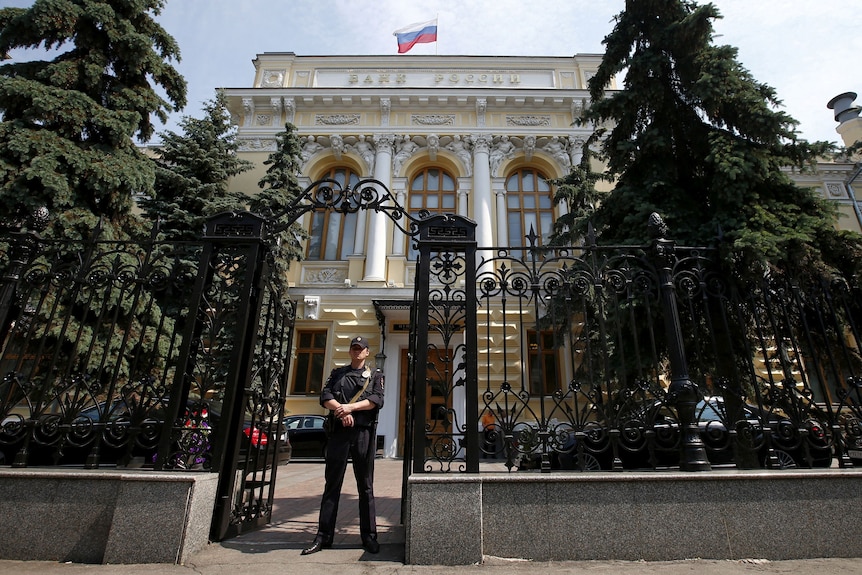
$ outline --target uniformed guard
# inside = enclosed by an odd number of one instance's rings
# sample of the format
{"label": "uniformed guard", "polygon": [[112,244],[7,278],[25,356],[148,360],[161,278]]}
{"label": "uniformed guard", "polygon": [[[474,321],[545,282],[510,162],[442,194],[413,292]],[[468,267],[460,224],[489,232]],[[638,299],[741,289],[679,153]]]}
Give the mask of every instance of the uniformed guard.
{"label": "uniformed guard", "polygon": [[376,431],[377,417],[384,400],[384,377],[380,368],[373,372],[366,365],[366,360],[370,353],[367,341],[364,337],[354,337],[350,345],[351,364],[333,370],[321,392],[320,404],[330,411],[329,420],[329,437],[327,445],[325,469],[325,485],[321,503],[318,532],[311,546],[302,551],[302,555],[312,554],[332,545],[341,490],[348,460],[351,456],[358,491],[360,511],[360,530],[363,547],[371,553],[378,553],[380,548],[377,538],[376,516],[373,489],[373,473],[376,448]]}

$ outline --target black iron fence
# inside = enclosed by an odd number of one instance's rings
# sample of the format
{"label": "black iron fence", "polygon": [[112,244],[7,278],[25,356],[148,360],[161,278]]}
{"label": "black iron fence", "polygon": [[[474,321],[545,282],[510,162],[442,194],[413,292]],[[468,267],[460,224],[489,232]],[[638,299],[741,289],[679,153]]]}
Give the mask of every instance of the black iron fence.
{"label": "black iron fence", "polygon": [[171,243],[158,240],[158,228],[147,242],[119,242],[100,238],[99,229],[85,241],[53,240],[3,227],[0,237],[0,466],[56,465],[115,466],[219,473],[219,484],[210,537],[219,540],[265,524],[270,520],[277,468],[290,454],[283,418],[295,309],[275,271],[282,265],[278,237],[308,211],[334,209],[344,213],[367,209],[385,213],[405,234],[412,235],[415,219],[394,202],[383,183],[367,178],[350,187],[328,178],[313,183],[278,214],[224,213],[209,219],[200,242]]}
{"label": "black iron fence", "polygon": [[[712,249],[676,246],[664,237],[645,247],[599,247],[591,237],[583,246],[554,248],[531,245],[515,248],[478,248],[465,241],[430,242],[422,253],[416,285],[430,285],[417,291],[417,336],[412,340],[415,374],[412,471],[466,471],[491,470],[604,470],[677,468],[699,470],[722,466],[770,469],[862,465],[862,409],[858,290],[837,278],[813,276],[804,281],[766,275],[746,282],[724,271]],[[475,277],[469,273],[473,249],[479,256]],[[479,397],[476,410],[469,402]]]}
{"label": "black iron fence", "polygon": [[[409,222],[419,250],[409,369],[408,434],[413,471],[478,471],[483,460],[509,470],[664,468],[704,469],[723,464],[743,467],[846,466],[862,461],[862,417],[858,291],[836,278],[811,277],[802,283],[767,275],[745,283],[724,271],[709,248],[679,247],[663,237],[643,247],[602,247],[590,238],[581,247],[541,247],[493,248],[476,247],[474,222],[446,214]],[[7,465],[57,464],[151,466],[155,469],[205,470],[222,473],[218,537],[267,519],[277,464],[293,313],[291,304],[269,279],[264,219],[251,214],[226,214],[211,221],[201,242],[174,244],[152,240],[135,244],[98,239],[76,242],[44,239],[29,233],[8,233],[0,239],[0,458]],[[394,222],[405,215],[370,181],[354,191],[312,186],[291,214],[349,204],[349,209],[389,209]]]}
{"label": "black iron fence", "polygon": [[[154,241],[144,245],[97,240],[77,242],[42,239],[31,233],[14,233],[4,238],[0,324],[3,346],[0,352],[0,416],[0,460],[15,466],[76,463],[95,468],[106,463],[143,466],[155,464],[169,394],[178,366],[185,318],[196,314],[189,310],[200,245],[167,245]],[[186,450],[179,448],[167,457],[168,467],[202,466],[210,461],[209,450],[199,453],[191,444]]]}
{"label": "black iron fence", "polygon": [[49,240],[28,232],[8,232],[0,240],[0,464],[22,467],[40,465],[114,466],[221,473],[212,537],[218,539],[269,521],[276,470],[286,454],[281,438],[287,367],[294,315],[292,304],[270,280],[261,219],[250,214],[224,214],[208,222],[206,236],[198,242],[174,243],[159,241],[156,228],[149,241],[139,243],[102,240],[97,229],[87,241]]}

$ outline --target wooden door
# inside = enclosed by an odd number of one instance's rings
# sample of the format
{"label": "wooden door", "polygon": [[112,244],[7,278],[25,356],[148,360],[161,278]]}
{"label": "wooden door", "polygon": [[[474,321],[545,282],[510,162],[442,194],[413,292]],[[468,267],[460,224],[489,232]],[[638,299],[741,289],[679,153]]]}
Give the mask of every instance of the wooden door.
{"label": "wooden door", "polygon": [[[435,373],[444,374],[449,373],[451,367],[447,371],[445,362],[441,361],[435,354],[429,354],[428,359],[436,368],[427,370],[429,379],[427,383],[426,396],[428,400],[423,413],[424,421],[441,420],[448,417],[447,410],[452,407],[452,394],[445,391],[451,382],[439,381]],[[398,438],[396,457],[403,457],[403,449],[405,437],[407,394],[408,387],[407,383],[408,371],[408,349],[404,348],[401,352],[400,371],[400,396]]]}

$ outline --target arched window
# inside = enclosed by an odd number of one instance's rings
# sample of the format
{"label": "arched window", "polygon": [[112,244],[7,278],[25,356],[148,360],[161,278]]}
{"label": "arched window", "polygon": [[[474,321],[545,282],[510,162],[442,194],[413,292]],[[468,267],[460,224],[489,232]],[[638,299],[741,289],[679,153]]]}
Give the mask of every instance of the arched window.
{"label": "arched window", "polygon": [[534,169],[524,168],[510,175],[506,180],[508,229],[508,237],[509,247],[518,247],[526,244],[525,236],[530,233],[531,228],[539,238],[539,246],[547,243],[552,231],[554,219],[551,185],[543,175]]}
{"label": "arched window", "polygon": [[[310,237],[307,250],[307,259],[332,261],[343,260],[354,253],[355,234],[358,214],[354,213],[345,214],[332,210],[312,212],[310,232]],[[329,178],[337,181],[343,186],[348,182],[352,188],[358,181],[360,176],[347,167],[334,167],[327,173],[323,174],[321,178]]]}
{"label": "arched window", "polygon": [[[431,167],[419,172],[412,177],[408,191],[408,208],[411,215],[418,217],[420,212],[424,210],[433,214],[440,213],[456,214],[456,181],[451,175],[439,168]],[[415,260],[417,255],[411,240],[407,239],[410,243],[408,251],[408,259]]]}

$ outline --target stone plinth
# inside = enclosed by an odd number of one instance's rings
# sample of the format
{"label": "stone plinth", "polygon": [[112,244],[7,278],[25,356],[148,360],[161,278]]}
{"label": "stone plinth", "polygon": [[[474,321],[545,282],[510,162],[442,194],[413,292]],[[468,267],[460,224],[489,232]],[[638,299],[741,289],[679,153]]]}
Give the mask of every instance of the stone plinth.
{"label": "stone plinth", "polygon": [[141,470],[20,469],[0,468],[0,513],[4,526],[0,531],[0,560],[42,560],[63,562],[128,564],[135,563],[180,563],[207,544],[219,475],[206,473],[161,473]]}
{"label": "stone plinth", "polygon": [[546,561],[583,560],[669,561],[690,558],[717,559],[759,558],[771,560],[858,556],[858,527],[862,512],[862,470],[836,470],[667,472],[573,473],[532,473],[465,475],[412,475],[408,480],[409,511],[406,521],[407,563],[455,565],[476,563],[488,556]]}

